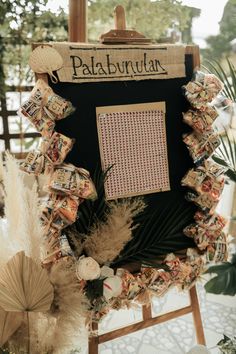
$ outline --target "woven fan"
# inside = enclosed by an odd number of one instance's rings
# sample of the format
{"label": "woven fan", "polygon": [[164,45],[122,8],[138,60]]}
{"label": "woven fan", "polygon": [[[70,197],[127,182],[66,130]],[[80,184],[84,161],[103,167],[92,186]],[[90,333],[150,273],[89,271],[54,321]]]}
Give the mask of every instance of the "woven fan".
{"label": "woven fan", "polygon": [[18,313],[12,312],[7,312],[0,308],[0,347],[2,347],[20,326],[22,322],[24,315],[23,313],[17,312]]}
{"label": "woven fan", "polygon": [[0,306],[6,311],[22,312],[26,311],[43,312],[49,310],[51,304],[53,300],[53,288],[47,276],[47,272],[34,262],[31,258],[27,257],[23,251],[16,254],[13,258],[9,260],[5,267],[0,271]]}

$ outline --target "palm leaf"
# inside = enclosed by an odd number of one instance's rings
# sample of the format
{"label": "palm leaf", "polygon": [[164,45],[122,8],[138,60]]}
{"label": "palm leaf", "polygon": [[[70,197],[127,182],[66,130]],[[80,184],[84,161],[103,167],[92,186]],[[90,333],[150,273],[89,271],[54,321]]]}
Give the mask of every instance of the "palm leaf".
{"label": "palm leaf", "polygon": [[223,264],[210,267],[206,272],[207,273],[213,273],[218,274],[204,285],[207,292],[215,294],[219,294],[228,295],[234,296],[236,293],[236,254],[234,254],[232,258],[231,262],[224,262]]}
{"label": "palm leaf", "polygon": [[233,97],[232,97],[235,102],[236,98],[236,70],[233,64],[232,64],[228,58],[227,57],[227,62],[229,67],[231,80],[232,80],[231,85],[233,92]]}
{"label": "palm leaf", "polygon": [[104,220],[106,213],[108,207],[106,202],[104,188],[104,183],[108,173],[111,168],[109,168],[104,174],[100,168],[96,168],[93,178],[97,191],[98,197],[96,201],[85,200],[79,208],[78,215],[78,219],[76,222],[76,228],[79,234],[88,234],[93,225],[99,220]]}
{"label": "palm leaf", "polygon": [[211,72],[218,76],[220,80],[224,83],[224,87],[223,92],[225,96],[229,98],[233,101],[236,101],[236,71],[234,65],[227,58],[227,62],[229,69],[229,76],[220,63],[214,60],[210,61],[206,61],[206,66],[203,67],[209,72]]}
{"label": "palm leaf", "polygon": [[139,227],[135,231],[132,239],[125,247],[119,256],[114,262],[113,266],[118,266],[125,263],[139,262],[155,266],[159,257],[167,254],[171,252],[179,251],[191,247],[195,247],[193,240],[183,235],[182,229],[193,221],[194,206],[183,199],[176,198],[173,204],[173,200],[166,204],[166,206],[158,205],[153,211],[149,208],[142,214],[142,218],[139,219],[140,223]]}
{"label": "palm leaf", "polygon": [[216,150],[212,157],[214,161],[221,165],[222,166],[227,168],[226,174],[232,181],[236,182],[236,143],[234,135],[233,137],[229,136],[230,132],[225,129],[225,131],[224,136],[220,136],[221,144],[221,146],[217,149]]}

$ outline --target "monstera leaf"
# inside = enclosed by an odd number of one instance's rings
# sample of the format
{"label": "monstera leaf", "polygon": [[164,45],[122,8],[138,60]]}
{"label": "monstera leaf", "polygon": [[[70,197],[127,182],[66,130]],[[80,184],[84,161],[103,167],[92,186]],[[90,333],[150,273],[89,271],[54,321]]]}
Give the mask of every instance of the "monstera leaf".
{"label": "monstera leaf", "polygon": [[214,273],[217,275],[205,284],[205,288],[207,292],[215,294],[219,294],[228,295],[234,296],[236,293],[236,254],[234,254],[232,258],[231,262],[226,262],[220,265],[210,267],[206,272],[207,273]]}

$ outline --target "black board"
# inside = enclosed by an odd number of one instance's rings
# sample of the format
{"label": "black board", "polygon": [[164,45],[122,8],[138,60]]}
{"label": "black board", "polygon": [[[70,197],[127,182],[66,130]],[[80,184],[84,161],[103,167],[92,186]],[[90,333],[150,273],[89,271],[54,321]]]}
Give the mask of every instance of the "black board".
{"label": "black board", "polygon": [[[191,80],[193,72],[193,56],[190,54],[185,55],[186,78],[134,81],[101,82],[97,83],[49,83],[55,93],[71,101],[76,108],[75,113],[68,118],[57,122],[56,129],[59,132],[76,140],[74,147],[67,157],[66,161],[89,170],[92,176],[100,164],[100,159],[97,130],[96,125],[96,106],[104,106],[119,105],[162,101],[166,101],[166,125],[170,181],[171,191],[146,195],[145,198],[148,204],[148,211],[151,215],[152,211],[157,208],[161,210],[166,207],[185,203],[186,207],[191,213],[188,223],[193,221],[193,215],[196,209],[193,204],[185,200],[186,189],[181,186],[181,179],[193,165],[192,160],[185,145],[182,140],[182,134],[190,129],[182,122],[182,113],[188,109],[189,105],[183,94],[182,86]],[[194,247],[193,240],[185,237],[181,231],[181,237],[179,237],[179,245],[170,247],[169,252],[189,247]],[[162,251],[160,248],[160,255]]]}

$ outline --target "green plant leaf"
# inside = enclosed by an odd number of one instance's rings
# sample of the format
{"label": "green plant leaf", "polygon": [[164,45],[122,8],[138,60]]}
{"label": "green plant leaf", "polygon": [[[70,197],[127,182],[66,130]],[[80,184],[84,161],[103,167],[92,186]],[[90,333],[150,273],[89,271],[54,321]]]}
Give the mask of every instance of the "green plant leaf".
{"label": "green plant leaf", "polygon": [[227,57],[227,61],[230,71],[230,76],[232,81],[231,85],[233,92],[233,96],[235,102],[236,94],[236,71],[234,66],[228,58]]}
{"label": "green plant leaf", "polygon": [[142,216],[142,221],[139,226],[135,231],[132,239],[125,247],[117,259],[113,263],[114,266],[118,266],[125,263],[139,262],[154,266],[158,266],[158,259],[165,257],[166,254],[186,249],[189,247],[196,247],[192,239],[185,236],[182,231],[184,227],[193,222],[194,207],[187,202],[187,201],[176,198],[176,203],[171,202],[166,205],[164,209],[162,205],[158,205],[151,213],[148,207],[146,211]]}
{"label": "green plant leaf", "polygon": [[92,301],[97,298],[101,297],[103,294],[103,279],[95,279],[97,280],[88,281],[85,289],[86,295],[90,301]]}
{"label": "green plant leaf", "polygon": [[79,234],[84,234],[89,235],[89,231],[90,231],[92,226],[99,220],[103,221],[108,210],[108,206],[105,197],[104,186],[104,182],[106,178],[108,173],[112,167],[110,167],[104,174],[100,168],[96,169],[93,177],[92,178],[96,188],[98,196],[97,200],[93,201],[87,200],[84,201],[79,208],[78,213],[78,219],[76,222],[76,228]]}
{"label": "green plant leaf", "polygon": [[233,170],[229,169],[225,172],[225,176],[226,174],[230,179],[231,180],[236,183],[236,171],[231,171]]}
{"label": "green plant leaf", "polygon": [[228,61],[229,69],[230,73],[230,77],[228,77],[228,75],[222,66],[218,61],[212,60],[211,61],[207,60],[206,63],[207,67],[204,67],[207,71],[213,73],[217,76],[218,76],[220,80],[224,83],[224,86],[223,93],[234,102],[236,99],[236,92],[234,88],[234,83],[236,79],[236,76],[235,69],[231,62]]}
{"label": "green plant leaf", "polygon": [[227,167],[228,167],[228,166],[227,162],[223,159],[219,157],[216,155],[212,155],[212,159],[217,163],[222,166]]}
{"label": "green plant leaf", "polygon": [[236,182],[236,143],[235,139],[229,136],[229,132],[225,129],[225,133],[224,136],[220,136],[221,143],[220,147],[218,147],[212,157],[214,161],[223,166],[228,168],[226,172],[224,173],[234,182]]}
{"label": "green plant leaf", "polygon": [[205,290],[210,293],[217,294],[229,295],[234,296],[236,293],[236,254],[234,254],[232,258],[231,262],[224,262],[223,264],[210,267],[206,272],[207,273],[214,273],[218,275],[214,277],[209,281],[205,284]]}

